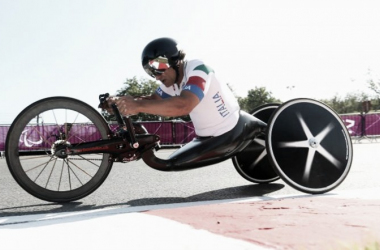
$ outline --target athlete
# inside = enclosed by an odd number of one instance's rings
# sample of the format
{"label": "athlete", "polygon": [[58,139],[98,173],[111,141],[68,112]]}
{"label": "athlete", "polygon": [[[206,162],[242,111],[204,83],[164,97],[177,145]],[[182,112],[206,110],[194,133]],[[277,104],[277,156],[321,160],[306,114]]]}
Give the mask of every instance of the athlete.
{"label": "athlete", "polygon": [[239,106],[237,101],[233,94],[226,84],[219,82],[215,75],[214,71],[200,60],[196,60],[184,61],[185,53],[177,48],[177,42],[169,38],[159,38],[149,43],[142,52],[142,66],[149,75],[161,82],[161,85],[152,96],[134,99],[134,98],[125,96],[115,100],[116,103],[122,115],[136,114],[140,112],[170,117],[189,115],[194,125],[197,136],[218,136],[230,130],[236,125],[239,118]]}
{"label": "athlete", "polygon": [[[193,123],[197,138],[176,152],[173,156],[173,165],[188,165],[196,162],[209,161],[213,154],[217,151],[218,157],[223,156],[227,157],[241,146],[244,140],[252,141],[252,133],[258,133],[265,128],[266,124],[240,110],[238,102],[227,85],[220,82],[216,77],[214,70],[200,60],[185,60],[185,52],[179,49],[176,40],[169,38],[158,38],[147,44],[142,53],[141,60],[144,70],[152,77],[161,82],[160,86],[153,95],[136,98],[131,96],[113,97],[108,98],[108,105],[115,103],[122,115],[132,115],[140,113],[146,113],[170,117],[189,115]],[[107,109],[111,114],[113,110]]]}

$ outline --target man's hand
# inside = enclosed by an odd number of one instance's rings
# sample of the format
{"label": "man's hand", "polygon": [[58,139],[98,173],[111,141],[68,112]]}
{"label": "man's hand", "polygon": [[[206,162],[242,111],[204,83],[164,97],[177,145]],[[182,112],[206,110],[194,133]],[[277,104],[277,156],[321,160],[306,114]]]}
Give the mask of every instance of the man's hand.
{"label": "man's hand", "polygon": [[111,96],[107,98],[105,103],[103,104],[101,108],[107,110],[108,113],[113,114],[112,105],[113,104],[114,104],[118,107],[119,111],[122,116],[127,116],[134,115],[139,113],[137,109],[138,105],[134,98],[131,96]]}

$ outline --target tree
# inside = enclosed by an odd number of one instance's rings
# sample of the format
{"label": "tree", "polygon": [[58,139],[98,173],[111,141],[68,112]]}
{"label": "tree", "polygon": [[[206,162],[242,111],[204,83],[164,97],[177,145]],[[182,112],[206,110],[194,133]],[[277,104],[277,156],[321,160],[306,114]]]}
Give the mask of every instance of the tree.
{"label": "tree", "polygon": [[269,103],[280,103],[281,101],[272,96],[272,92],[268,91],[267,91],[265,87],[255,87],[255,89],[252,89],[248,91],[248,93],[247,97],[243,98],[242,97],[238,97],[238,101],[240,106],[242,110],[244,110],[248,112],[252,111],[253,109],[261,105]]}
{"label": "tree", "polygon": [[362,92],[363,93],[349,93],[343,98],[342,98],[337,95],[330,99],[326,99],[320,100],[322,102],[328,105],[338,113],[341,114],[359,112],[363,111],[362,110],[362,102],[365,101],[369,100],[369,96],[366,94]]}
{"label": "tree", "polygon": [[117,91],[117,94],[120,95],[143,96],[150,95],[154,93],[155,91],[159,86],[159,84],[155,81],[142,78],[139,80],[136,79],[136,77],[134,77],[130,79],[126,79],[126,82],[124,82],[124,87]]}
{"label": "tree", "polygon": [[369,80],[368,78],[367,82],[369,86],[368,87],[375,92],[377,96],[380,96],[380,81],[379,79],[376,83],[373,79],[370,68],[368,71]]}
{"label": "tree", "polygon": [[374,91],[377,95],[380,95],[380,79],[377,83],[372,79],[368,79],[370,80],[367,80],[368,85],[369,83],[369,88]]}
{"label": "tree", "polygon": [[[380,80],[376,80],[378,81],[376,83],[371,76],[370,78],[367,82],[369,86],[369,88],[375,92],[376,99],[374,100],[372,100],[372,104],[376,104],[375,105],[371,105],[376,109],[374,110],[380,109]],[[371,75],[371,74],[370,70],[368,74]]]}

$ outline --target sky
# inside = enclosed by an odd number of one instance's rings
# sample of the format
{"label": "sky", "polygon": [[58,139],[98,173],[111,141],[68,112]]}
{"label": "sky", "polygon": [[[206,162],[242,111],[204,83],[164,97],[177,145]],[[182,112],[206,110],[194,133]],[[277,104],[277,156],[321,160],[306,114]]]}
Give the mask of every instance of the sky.
{"label": "sky", "polygon": [[368,87],[368,79],[380,82],[380,2],[376,0],[264,0],[186,0],[135,0],[0,0],[0,124],[9,124],[28,105],[40,99],[53,96],[67,96],[79,99],[96,108],[99,94],[106,93],[115,94],[128,78],[149,78],[141,67],[141,53],[146,44],[155,38],[173,37],[186,52],[186,59],[200,59],[213,68],[220,80],[230,84],[238,96],[245,97],[248,90],[258,87],[264,87],[282,101],[300,97],[320,99],[327,99],[337,95],[343,97],[349,93],[373,93]]}

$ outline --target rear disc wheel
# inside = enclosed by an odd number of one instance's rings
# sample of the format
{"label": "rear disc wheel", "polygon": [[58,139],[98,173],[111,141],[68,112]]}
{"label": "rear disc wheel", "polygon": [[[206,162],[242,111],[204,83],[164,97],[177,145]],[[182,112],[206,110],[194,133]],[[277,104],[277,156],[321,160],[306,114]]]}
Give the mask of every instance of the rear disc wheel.
{"label": "rear disc wheel", "polygon": [[314,194],[323,193],[332,190],[342,183],[348,174],[351,166],[353,155],[353,151],[350,136],[344,124],[337,113],[323,103],[310,99],[294,99],[283,104],[274,112],[268,124],[266,141],[269,158],[275,170],[278,174],[287,184],[300,191]]}

